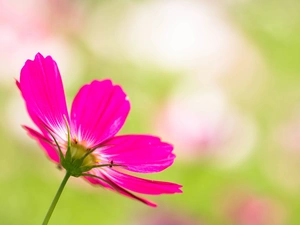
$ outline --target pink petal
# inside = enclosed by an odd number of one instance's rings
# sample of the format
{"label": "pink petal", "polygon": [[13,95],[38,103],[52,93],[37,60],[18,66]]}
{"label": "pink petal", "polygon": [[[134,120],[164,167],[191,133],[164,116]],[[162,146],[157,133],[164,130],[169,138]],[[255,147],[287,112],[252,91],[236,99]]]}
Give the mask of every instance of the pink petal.
{"label": "pink petal", "polygon": [[72,128],[78,136],[79,141],[87,141],[90,148],[114,136],[122,127],[130,110],[130,105],[125,94],[119,85],[114,86],[110,80],[105,80],[103,81],[94,81],[90,84],[83,86],[76,96],[72,105],[71,116],[72,124]]}
{"label": "pink petal", "polygon": [[118,164],[126,166],[124,168],[131,171],[145,173],[158,172],[163,170],[170,166],[174,162],[175,156],[172,152],[173,150],[173,146],[167,143],[162,142],[158,137],[147,135],[121,135],[113,138],[102,144],[108,148],[101,150],[99,150],[99,154],[105,157],[108,162],[113,161],[114,164]]}
{"label": "pink petal", "polygon": [[49,145],[50,140],[46,138],[42,135],[36,131],[26,126],[23,126],[23,128],[27,131],[29,135],[37,141],[42,147],[45,151],[47,155],[48,155],[50,159],[57,163],[59,163],[60,160],[59,157],[57,150],[50,144]]}
{"label": "pink petal", "polygon": [[136,177],[113,170],[108,170],[110,171],[106,171],[106,175],[115,183],[120,186],[124,188],[138,193],[154,195],[167,194],[181,193],[183,192],[179,189],[182,187],[181,185],[169,182],[158,181],[150,180],[145,179]]}
{"label": "pink petal", "polygon": [[143,203],[152,207],[156,207],[157,205],[154,203],[146,199],[140,197],[128,191],[115,183],[109,178],[98,170],[97,176],[98,176],[106,180],[112,184],[112,186],[110,186],[105,182],[101,181],[100,179],[89,177],[84,177],[86,180],[93,184],[95,184],[103,186],[113,191],[116,191],[121,194],[125,196],[139,201]]}
{"label": "pink petal", "polygon": [[89,182],[94,185],[100,185],[111,190],[115,190],[113,188],[106,183],[99,179],[92,177],[86,176],[82,176],[83,178]]}
{"label": "pink petal", "polygon": [[33,61],[27,60],[21,71],[20,82],[16,82],[19,88],[25,101],[29,114],[38,127],[42,130],[44,134],[46,133],[43,127],[47,127],[63,140],[66,140],[66,127],[64,119],[64,114],[69,121],[63,86],[60,74],[56,62],[49,56],[45,58],[39,53],[38,53]]}

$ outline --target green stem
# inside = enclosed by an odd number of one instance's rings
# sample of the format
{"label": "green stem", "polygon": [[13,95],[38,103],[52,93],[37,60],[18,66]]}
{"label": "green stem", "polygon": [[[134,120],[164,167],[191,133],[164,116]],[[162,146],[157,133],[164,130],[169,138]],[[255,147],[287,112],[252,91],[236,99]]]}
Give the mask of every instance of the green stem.
{"label": "green stem", "polygon": [[54,210],[57,203],[64,188],[70,176],[71,175],[67,172],[57,192],[50,206],[43,222],[42,225],[47,225]]}

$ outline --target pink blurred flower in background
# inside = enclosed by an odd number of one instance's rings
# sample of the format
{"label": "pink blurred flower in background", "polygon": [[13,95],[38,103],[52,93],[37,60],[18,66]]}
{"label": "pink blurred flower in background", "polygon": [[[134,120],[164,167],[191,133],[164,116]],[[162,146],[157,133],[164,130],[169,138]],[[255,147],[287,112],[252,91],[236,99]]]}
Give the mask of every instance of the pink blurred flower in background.
{"label": "pink blurred flower in background", "polygon": [[299,105],[294,103],[291,107],[286,107],[286,112],[280,122],[273,123],[268,142],[268,147],[266,153],[265,153],[269,160],[264,163],[264,170],[270,178],[274,181],[280,186],[286,189],[290,192],[299,193],[300,185],[300,176],[299,178],[300,163],[300,109]]}
{"label": "pink blurred flower in background", "polygon": [[280,146],[282,148],[285,150],[295,154],[300,154],[300,141],[299,143],[300,137],[300,107],[298,106],[299,107],[295,110],[289,110],[292,111],[292,115],[288,115],[286,118],[278,128],[274,134],[274,141],[276,141]]}
{"label": "pink blurred flower in background", "polygon": [[183,159],[197,160],[202,158],[209,158],[215,160],[220,165],[231,165],[241,161],[247,157],[253,148],[256,140],[256,129],[253,121],[246,116],[238,112],[229,102],[222,90],[217,87],[195,87],[193,83],[189,83],[179,90],[175,90],[174,94],[166,103],[162,111],[158,113],[157,125],[158,133],[167,137],[173,142],[176,147],[177,154]]}
{"label": "pink blurred flower in background", "polygon": [[285,225],[287,221],[286,220],[286,214],[283,205],[270,198],[263,196],[250,192],[242,192],[237,190],[227,195],[225,199],[225,210],[224,208],[226,218],[232,223],[230,224],[239,225]]}
{"label": "pink blurred flower in background", "polygon": [[[66,33],[70,32],[75,27],[70,24],[77,22],[77,27],[80,27],[80,20],[82,23],[83,19],[79,12],[81,10],[69,1],[65,0],[58,1],[38,0],[28,0],[25,2],[21,0],[10,1],[9,0],[0,1],[0,52],[1,56],[0,67],[0,81],[10,84],[13,77],[20,72],[16,69],[22,66],[24,60],[28,55],[32,55],[39,51],[44,51],[49,53],[63,62],[62,71],[67,74],[71,69],[74,81],[76,74],[80,73],[81,69],[81,62],[75,58],[74,50],[66,39]],[[63,5],[65,9],[63,14],[58,11]],[[65,23],[61,23],[62,19]]]}
{"label": "pink blurred flower in background", "polygon": [[134,221],[130,224],[137,225],[205,225],[206,223],[199,219],[199,215],[196,216],[186,212],[186,210],[182,209],[164,209],[164,208],[159,211],[155,211],[147,213],[144,213],[135,217]]}
{"label": "pink blurred flower in background", "polygon": [[73,101],[70,116],[67,109],[62,80],[56,62],[49,56],[45,58],[38,53],[33,61],[27,60],[21,71],[20,82],[17,83],[27,107],[28,113],[40,132],[24,126],[27,131],[43,148],[50,159],[54,162],[64,167],[71,176],[77,177],[82,176],[90,182],[118,192],[124,195],[138,200],[150,206],[157,206],[153,203],[133,194],[129,190],[140,193],[153,195],[181,193],[181,185],[167,182],[148,180],[136,177],[123,173],[125,170],[142,173],[148,173],[159,172],[172,165],[175,158],[172,145],[161,141],[160,138],[148,135],[127,135],[115,136],[122,127],[130,110],[130,105],[127,97],[120,86],[112,84],[110,80],[99,81],[95,80],[81,88]]}

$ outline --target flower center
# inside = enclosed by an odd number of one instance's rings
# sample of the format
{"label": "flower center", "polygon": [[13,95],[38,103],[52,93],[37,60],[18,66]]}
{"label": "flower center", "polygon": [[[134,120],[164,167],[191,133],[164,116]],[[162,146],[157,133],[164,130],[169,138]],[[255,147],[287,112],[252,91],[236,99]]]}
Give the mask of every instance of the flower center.
{"label": "flower center", "polygon": [[[71,158],[74,160],[78,160],[82,158],[87,154],[89,150],[85,147],[77,143],[71,143],[70,154],[71,152]],[[96,161],[96,160],[95,156],[91,153],[92,154],[88,154],[84,159],[81,165],[82,166],[91,166],[95,165]]]}
{"label": "flower center", "polygon": [[96,157],[92,154],[91,150],[87,148],[83,145],[79,144],[76,142],[71,142],[70,146],[65,154],[65,155],[66,156],[61,158],[61,164],[68,172],[71,176],[79,177],[80,176],[85,172],[86,172],[97,166],[97,162],[99,162]]}

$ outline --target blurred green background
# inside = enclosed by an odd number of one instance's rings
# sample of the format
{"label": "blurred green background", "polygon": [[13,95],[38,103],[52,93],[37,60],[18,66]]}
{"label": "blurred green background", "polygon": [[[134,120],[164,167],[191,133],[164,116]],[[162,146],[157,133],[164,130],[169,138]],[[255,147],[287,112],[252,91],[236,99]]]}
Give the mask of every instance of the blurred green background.
{"label": "blurred green background", "polygon": [[49,224],[102,224],[165,225],[298,225],[300,221],[300,90],[300,2],[295,0],[277,1],[259,0],[194,1],[186,0],[127,1],[117,0],[103,1],[45,0],[11,1],[1,0],[0,5],[0,95],[1,108],[0,133],[1,152],[0,163],[0,225],[29,225],[41,223],[64,174],[49,161],[35,141],[28,137],[20,124],[32,125],[14,80],[18,79],[20,70],[27,58],[32,59],[37,52],[52,56],[57,62],[62,75],[69,106],[78,90],[82,85],[93,80],[109,78],[124,88],[131,101],[131,112],[121,133],[149,133],[161,136],[164,140],[174,144],[177,157],[175,164],[162,173],[145,176],[152,179],[165,180],[182,184],[184,193],[179,195],[146,196],[160,205],[154,209],[75,178],[70,179],[54,212]]}

